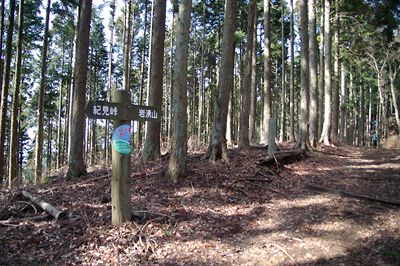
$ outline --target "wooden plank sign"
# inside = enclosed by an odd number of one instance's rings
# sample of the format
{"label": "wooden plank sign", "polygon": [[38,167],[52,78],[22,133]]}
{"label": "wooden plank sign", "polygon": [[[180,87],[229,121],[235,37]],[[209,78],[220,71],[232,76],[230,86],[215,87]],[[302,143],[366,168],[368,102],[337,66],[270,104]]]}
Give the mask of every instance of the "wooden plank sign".
{"label": "wooden plank sign", "polygon": [[119,103],[114,103],[102,101],[88,101],[86,108],[86,113],[88,118],[96,119],[129,120],[159,122],[161,118],[159,109],[154,107],[149,106],[137,105],[122,105]]}
{"label": "wooden plank sign", "polygon": [[131,153],[132,149],[130,141],[132,132],[131,133],[130,120],[153,122],[161,122],[160,109],[155,107],[139,105],[132,105],[129,91],[125,90],[113,90],[111,94],[113,102],[97,101],[89,101],[86,106],[86,113],[88,118],[97,119],[108,119],[113,120],[114,131],[112,137],[112,173],[111,188],[112,210],[112,223],[115,225],[131,220],[131,193],[130,189],[131,171]]}

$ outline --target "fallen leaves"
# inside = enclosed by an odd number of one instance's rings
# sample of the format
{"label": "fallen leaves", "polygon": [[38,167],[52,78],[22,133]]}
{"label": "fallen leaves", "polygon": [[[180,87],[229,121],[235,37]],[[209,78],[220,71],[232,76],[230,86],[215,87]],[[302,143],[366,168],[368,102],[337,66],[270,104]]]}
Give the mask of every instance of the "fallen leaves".
{"label": "fallen leaves", "polygon": [[[397,254],[400,232],[400,213],[398,209],[388,209],[379,205],[368,205],[356,200],[324,195],[311,194],[303,189],[304,184],[311,181],[320,185],[329,185],[338,189],[343,186],[352,191],[392,197],[400,194],[399,159],[395,152],[357,149],[326,147],[322,152],[311,152],[306,159],[289,164],[274,171],[260,166],[257,162],[265,156],[265,151],[257,149],[241,150],[229,150],[230,163],[211,163],[200,159],[201,155],[191,155],[188,160],[190,176],[176,184],[172,184],[160,176],[168,162],[165,158],[159,162],[143,164],[132,164],[132,190],[133,222],[125,223],[118,227],[111,226],[110,179],[110,170],[102,170],[94,172],[80,180],[64,183],[60,180],[53,183],[30,188],[36,194],[69,214],[66,218],[57,221],[44,219],[40,221],[31,218],[45,214],[40,209],[17,197],[16,191],[0,193],[0,216],[2,220],[10,220],[17,227],[0,224],[0,264],[53,264],[58,263],[72,265],[121,264],[208,265],[233,264],[248,265],[261,264],[274,265],[304,263],[362,264],[368,262],[396,263],[397,257],[389,254]],[[378,176],[375,170],[380,166]],[[283,151],[290,146],[282,146]]]}

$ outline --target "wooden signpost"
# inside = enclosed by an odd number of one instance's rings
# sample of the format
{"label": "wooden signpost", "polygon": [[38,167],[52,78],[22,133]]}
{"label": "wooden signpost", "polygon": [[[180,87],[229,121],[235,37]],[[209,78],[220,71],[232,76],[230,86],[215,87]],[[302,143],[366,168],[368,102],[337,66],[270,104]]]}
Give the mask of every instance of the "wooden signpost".
{"label": "wooden signpost", "polygon": [[112,175],[111,188],[112,210],[112,224],[117,225],[123,222],[130,220],[132,215],[131,204],[130,176],[131,170],[131,147],[130,143],[131,135],[131,130],[130,121],[133,120],[155,122],[160,122],[160,112],[158,108],[148,106],[132,105],[129,91],[123,90],[113,90],[111,96],[113,102],[95,101],[88,101],[86,108],[86,113],[88,118],[99,119],[109,119],[113,120],[112,155]]}
{"label": "wooden signpost", "polygon": [[277,123],[276,118],[272,117],[270,119],[269,117],[268,131],[269,129],[268,142],[268,156],[273,157],[275,153],[277,148],[275,143],[276,129],[276,125]]}

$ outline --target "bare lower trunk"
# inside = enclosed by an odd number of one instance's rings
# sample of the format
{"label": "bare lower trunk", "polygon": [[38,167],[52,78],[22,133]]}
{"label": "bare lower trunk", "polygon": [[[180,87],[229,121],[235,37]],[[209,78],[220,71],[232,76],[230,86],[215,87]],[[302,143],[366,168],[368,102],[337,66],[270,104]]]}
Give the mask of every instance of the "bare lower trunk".
{"label": "bare lower trunk", "polygon": [[227,117],[228,107],[230,95],[233,86],[234,54],[234,34],[236,15],[236,0],[227,0],[225,3],[225,15],[222,44],[222,52],[220,72],[220,80],[217,95],[215,98],[214,107],[214,114],[212,132],[209,148],[205,157],[209,158],[211,161],[215,161],[220,158],[225,161],[228,161],[227,147],[226,138],[225,140]]}
{"label": "bare lower trunk", "polygon": [[6,49],[6,53],[5,72],[3,85],[1,93],[0,119],[0,181],[3,181],[5,164],[5,147],[6,129],[8,101],[8,96],[10,84],[11,71],[12,49],[14,21],[15,4],[15,0],[9,0],[9,23],[7,33]]}
{"label": "bare lower trunk", "polygon": [[21,69],[22,55],[23,37],[24,7],[24,0],[21,0],[19,8],[19,17],[17,51],[17,59],[15,71],[14,84],[13,101],[12,99],[11,126],[10,142],[9,153],[9,188],[12,188],[13,184],[16,179],[18,175],[18,168],[19,164],[18,161],[19,157],[18,148],[18,134],[19,136],[18,127],[18,120],[19,109],[20,103],[19,103],[21,79]]}
{"label": "bare lower trunk", "polygon": [[296,146],[302,149],[306,149],[308,141],[308,132],[309,110],[309,104],[308,100],[309,94],[309,48],[308,27],[307,0],[301,0],[300,5],[300,15],[301,37],[301,108],[299,126],[299,134]]}
{"label": "bare lower trunk", "polygon": [[[148,90],[149,88],[149,105],[161,109],[163,96],[163,72],[164,50],[166,6],[165,0],[156,0],[152,2],[154,8],[152,27],[150,64],[149,83]],[[143,161],[157,160],[161,157],[160,145],[161,123],[147,123],[147,130],[145,142],[143,150]]]}
{"label": "bare lower trunk", "polygon": [[321,142],[327,145],[331,145],[331,117],[332,109],[331,111],[332,101],[332,97],[331,74],[331,43],[330,10],[330,0],[324,0],[325,4],[324,17],[324,29],[325,27],[324,36],[324,71],[325,87],[324,91],[325,95],[324,99],[325,105],[323,126],[320,141]]}
{"label": "bare lower trunk", "polygon": [[256,1],[252,0],[249,4],[249,13],[248,17],[247,38],[246,61],[245,72],[245,80],[243,86],[241,86],[241,104],[240,121],[239,144],[239,148],[245,148],[249,147],[250,143],[249,134],[249,120],[250,92],[252,76],[252,55],[253,45],[254,27],[255,17]]}
{"label": "bare lower trunk", "polygon": [[264,0],[264,29],[265,33],[264,38],[264,53],[263,57],[264,61],[264,95],[263,118],[263,130],[261,140],[262,143],[268,143],[268,138],[269,134],[268,129],[269,119],[272,114],[272,102],[271,97],[272,99],[271,90],[271,74],[272,70],[271,65],[271,33],[270,0]]}
{"label": "bare lower trunk", "polygon": [[310,106],[309,111],[310,137],[309,137],[312,147],[316,147],[318,140],[318,127],[317,129],[318,122],[317,95],[318,84],[317,71],[317,48],[318,50],[316,35],[316,0],[309,0],[309,28],[310,56],[310,92]]}
{"label": "bare lower trunk", "polygon": [[340,132],[339,136],[340,138],[340,142],[343,143],[345,142],[345,130],[347,123],[347,87],[346,81],[347,71],[343,63],[341,65],[341,83],[340,112]]}
{"label": "bare lower trunk", "polygon": [[183,178],[187,176],[187,75],[188,53],[190,22],[192,4],[192,0],[182,0],[179,7],[177,30],[177,40],[174,77],[173,102],[172,101],[173,107],[172,123],[173,127],[172,134],[172,145],[171,154],[166,175],[166,177],[170,179],[174,182],[177,182],[179,178]]}
{"label": "bare lower trunk", "polygon": [[89,40],[90,24],[92,8],[92,0],[82,0],[78,26],[77,50],[74,72],[74,87],[71,105],[72,105],[70,133],[69,139],[71,140],[69,154],[69,161],[67,179],[76,178],[86,173],[86,167],[83,156],[84,148],[85,120],[85,115],[83,111],[85,104],[87,73],[88,56]]}

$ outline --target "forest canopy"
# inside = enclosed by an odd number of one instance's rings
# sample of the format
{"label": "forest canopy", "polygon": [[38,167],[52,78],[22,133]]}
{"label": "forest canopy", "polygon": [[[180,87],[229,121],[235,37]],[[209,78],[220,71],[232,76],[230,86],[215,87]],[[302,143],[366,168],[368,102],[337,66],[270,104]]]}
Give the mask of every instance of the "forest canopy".
{"label": "forest canopy", "polygon": [[[84,112],[86,101],[111,101],[111,90],[121,89],[130,91],[132,104],[156,106],[162,112],[161,123],[156,125],[136,121],[132,123],[132,149],[135,156],[145,161],[159,159],[163,153],[173,154],[177,150],[203,150],[207,159],[228,161],[227,148],[236,145],[244,149],[253,144],[268,144],[268,120],[272,117],[276,119],[276,135],[272,137],[279,142],[295,140],[299,148],[312,149],[322,144],[365,146],[372,145],[374,134],[382,141],[399,132],[400,121],[398,96],[399,92],[400,4],[398,0],[314,0],[310,1],[256,0],[197,1],[121,0],[98,1],[84,0],[69,1],[63,0],[2,0],[1,4],[0,73],[1,100],[0,127],[0,183],[11,187],[13,183],[44,182],[51,176],[67,172],[74,178],[84,174],[89,166],[100,164],[110,165],[112,121],[87,119]],[[178,151],[176,165],[185,168],[186,154]],[[180,16],[184,10],[190,10],[183,25]],[[185,176],[188,171],[179,171],[178,176],[170,178],[176,180]],[[185,29],[189,30],[185,39]]]}

